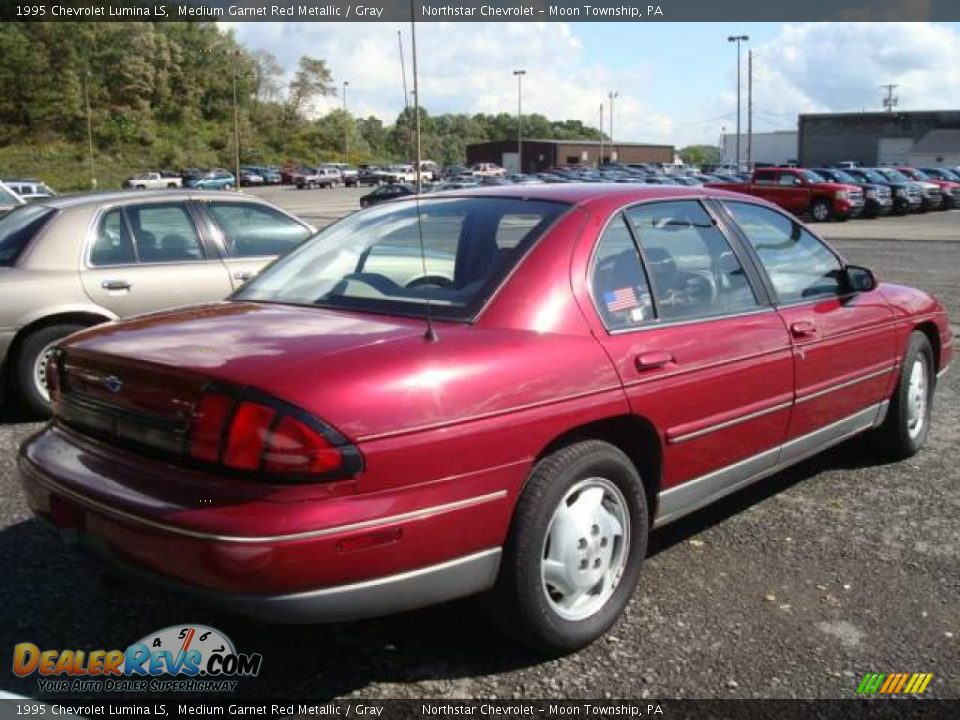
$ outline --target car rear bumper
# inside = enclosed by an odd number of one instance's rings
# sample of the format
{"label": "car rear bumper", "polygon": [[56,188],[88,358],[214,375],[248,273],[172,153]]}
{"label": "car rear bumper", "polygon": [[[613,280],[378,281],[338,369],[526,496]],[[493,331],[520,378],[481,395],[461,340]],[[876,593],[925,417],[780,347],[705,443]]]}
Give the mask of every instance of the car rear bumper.
{"label": "car rear bumper", "polygon": [[119,556],[106,542],[86,533],[78,533],[53,525],[68,546],[72,546],[131,581],[148,585],[218,608],[275,623],[296,624],[338,622],[382,616],[422,608],[482,592],[491,588],[496,581],[502,552],[500,548],[493,548],[430,566],[367,581],[287,594],[250,594],[226,592],[191,584],[140,567]]}
{"label": "car rear bumper", "polygon": [[[493,586],[498,568],[504,516],[509,513],[506,490],[464,497],[463,482],[431,483],[429,488],[400,488],[366,497],[353,494],[330,496],[324,490],[268,487],[209,498],[211,485],[189,471],[146,460],[140,462],[119,450],[92,445],[55,426],[26,441],[17,460],[20,480],[31,509],[89,552],[129,571],[180,592],[262,618],[294,622],[334,621],[402,611],[480,592]],[[183,489],[196,491],[197,503],[184,502]]]}

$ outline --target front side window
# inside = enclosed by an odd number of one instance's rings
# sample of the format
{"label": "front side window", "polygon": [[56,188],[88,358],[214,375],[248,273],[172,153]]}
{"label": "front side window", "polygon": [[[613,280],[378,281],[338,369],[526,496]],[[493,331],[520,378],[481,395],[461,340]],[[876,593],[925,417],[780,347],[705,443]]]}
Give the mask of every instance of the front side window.
{"label": "front side window", "polygon": [[790,187],[798,185],[802,182],[799,180],[801,179],[790,173],[784,173],[779,176],[778,184],[781,186],[786,186]]}
{"label": "front side window", "polygon": [[138,256],[141,262],[186,262],[203,260],[204,256],[194,223],[185,206],[181,204],[132,206],[125,209],[133,232]]}
{"label": "front side window", "polygon": [[309,230],[291,218],[271,208],[247,203],[225,202],[209,202],[206,206],[222,231],[228,255],[232,257],[253,257],[274,256],[283,254],[302,242],[309,236]]}
{"label": "front side window", "polygon": [[[234,295],[238,299],[424,316],[428,301],[435,316],[466,320],[475,315],[512,268],[544,232],[570,206],[554,202],[492,197],[488,198],[449,198],[380,205],[350,216],[330,226],[268,268]],[[528,228],[519,243],[510,247],[506,237],[524,230],[511,228],[516,225]]]}
{"label": "front side window", "polygon": [[836,296],[842,294],[842,266],[837,256],[818,239],[789,217],[771,209],[753,204],[733,201],[723,201],[756,252],[774,287],[781,303],[792,303],[825,296]]}
{"label": "front side window", "polygon": [[688,200],[642,204],[627,210],[626,215],[640,244],[650,277],[659,319],[668,321],[739,313],[757,308],[759,304],[741,264],[728,241],[699,202]]}

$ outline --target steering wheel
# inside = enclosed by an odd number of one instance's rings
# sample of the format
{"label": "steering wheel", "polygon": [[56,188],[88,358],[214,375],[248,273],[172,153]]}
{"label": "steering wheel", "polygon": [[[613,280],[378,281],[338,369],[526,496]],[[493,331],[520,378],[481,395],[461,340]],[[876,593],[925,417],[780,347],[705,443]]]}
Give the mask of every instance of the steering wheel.
{"label": "steering wheel", "polygon": [[454,287],[453,281],[446,277],[434,275],[429,275],[416,278],[407,283],[404,287],[408,289],[412,289],[425,286],[434,286],[445,289],[449,289]]}

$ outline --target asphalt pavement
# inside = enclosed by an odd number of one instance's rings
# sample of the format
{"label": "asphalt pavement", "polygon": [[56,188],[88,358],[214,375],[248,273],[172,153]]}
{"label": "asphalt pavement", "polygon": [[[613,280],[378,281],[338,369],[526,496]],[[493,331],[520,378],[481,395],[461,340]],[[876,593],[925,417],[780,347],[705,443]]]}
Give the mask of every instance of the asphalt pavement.
{"label": "asphalt pavement", "polygon": [[[18,443],[40,428],[9,406],[0,407],[0,605],[0,652],[11,653],[15,643],[30,641],[44,648],[119,649],[155,630],[180,623],[205,623],[225,632],[242,652],[264,653],[261,675],[240,682],[237,697],[353,698],[676,697],[854,697],[861,677],[869,672],[933,672],[929,697],[960,697],[960,393],[960,374],[955,367],[939,384],[928,447],[915,458],[898,464],[881,463],[867,440],[855,439],[652,534],[649,559],[626,615],[607,637],[575,655],[546,661],[492,633],[470,600],[389,618],[327,626],[270,626],[183,601],[146,587],[105,579],[93,564],[65,549],[56,537],[31,518],[13,475]],[[946,302],[960,334],[960,245],[949,238],[960,229],[960,212],[909,218],[908,240],[898,240],[883,226],[897,218],[819,226],[850,260],[874,268],[882,277],[932,290]],[[363,190],[258,191],[316,222],[351,211]],[[1,672],[0,689],[37,696],[37,680]]]}

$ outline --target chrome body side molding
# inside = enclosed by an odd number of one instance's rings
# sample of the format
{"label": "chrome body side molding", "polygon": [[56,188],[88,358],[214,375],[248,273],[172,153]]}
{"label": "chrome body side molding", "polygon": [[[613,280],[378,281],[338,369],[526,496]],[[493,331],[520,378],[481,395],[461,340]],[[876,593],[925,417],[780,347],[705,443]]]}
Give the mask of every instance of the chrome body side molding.
{"label": "chrome body side molding", "polygon": [[653,527],[659,527],[701,508],[718,499],[811,456],[854,435],[874,427],[883,422],[890,402],[883,401],[807,434],[718,470],[686,482],[659,493],[657,513]]}

